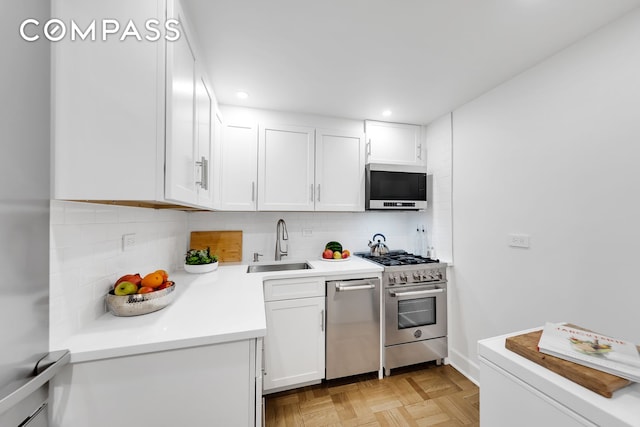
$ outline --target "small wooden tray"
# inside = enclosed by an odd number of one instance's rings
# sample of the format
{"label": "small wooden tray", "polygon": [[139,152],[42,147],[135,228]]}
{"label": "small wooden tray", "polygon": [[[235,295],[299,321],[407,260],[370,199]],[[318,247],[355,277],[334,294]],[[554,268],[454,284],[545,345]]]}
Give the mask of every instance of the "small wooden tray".
{"label": "small wooden tray", "polygon": [[626,386],[632,383],[631,381],[594,369],[539,352],[538,345],[542,331],[541,330],[506,338],[505,347],[510,350],[556,373],[596,393],[608,398],[612,397],[613,392]]}

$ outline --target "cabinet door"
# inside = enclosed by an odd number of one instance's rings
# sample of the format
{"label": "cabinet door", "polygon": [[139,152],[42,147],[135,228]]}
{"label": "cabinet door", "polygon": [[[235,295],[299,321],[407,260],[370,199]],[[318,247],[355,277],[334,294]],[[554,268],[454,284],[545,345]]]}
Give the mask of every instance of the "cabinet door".
{"label": "cabinet door", "polygon": [[[177,41],[167,44],[167,95],[166,104],[166,160],[165,197],[169,200],[186,203],[196,204],[197,200],[195,155],[197,151],[194,142],[196,68],[194,50],[185,27],[180,25],[181,36]],[[182,10],[176,2],[176,14],[181,23],[185,21]]]}
{"label": "cabinet door", "polygon": [[258,142],[257,127],[249,125],[224,124],[221,143],[220,180],[220,210],[255,211],[257,195],[257,174]]}
{"label": "cabinet door", "polygon": [[265,391],[281,389],[324,378],[325,370],[325,348],[324,317],[325,297],[321,297],[265,302],[267,327],[267,333],[264,344],[265,355],[264,360],[265,367],[263,381]]}
{"label": "cabinet door", "polygon": [[315,179],[316,186],[315,197],[315,211],[364,211],[364,187],[365,183],[364,158],[364,135],[324,130],[316,130]]}
{"label": "cabinet door", "polygon": [[196,110],[196,121],[195,125],[196,133],[196,147],[197,151],[196,160],[196,181],[198,198],[197,205],[213,207],[213,195],[210,171],[212,152],[212,97],[203,77],[199,77],[196,83],[195,92]]}
{"label": "cabinet door", "polygon": [[[68,37],[50,45],[52,52],[52,97],[53,163],[53,198],[76,200],[162,200],[164,196],[164,140],[165,44],[162,40],[155,42],[141,42],[132,37],[122,41],[114,35],[106,41],[72,40]],[[158,17],[159,10],[164,12],[164,1],[84,0],[80,1],[54,1],[55,16],[66,23],[75,22],[82,26],[99,17],[117,18],[123,26],[130,18],[137,23]]]}
{"label": "cabinet door", "polygon": [[367,155],[367,163],[385,163],[411,165],[425,165],[421,139],[420,126],[414,125],[370,121],[366,121]]}
{"label": "cabinet door", "polygon": [[305,127],[281,126],[264,126],[260,128],[259,142],[258,183],[259,187],[258,196],[258,210],[270,210],[281,211],[285,210],[306,211],[314,211],[314,129]]}
{"label": "cabinet door", "polygon": [[[256,417],[255,401],[256,365],[256,339],[171,350],[71,364],[52,379],[50,387],[53,425],[66,427],[169,426],[260,426],[261,419]],[[129,397],[120,399],[123,393]]]}

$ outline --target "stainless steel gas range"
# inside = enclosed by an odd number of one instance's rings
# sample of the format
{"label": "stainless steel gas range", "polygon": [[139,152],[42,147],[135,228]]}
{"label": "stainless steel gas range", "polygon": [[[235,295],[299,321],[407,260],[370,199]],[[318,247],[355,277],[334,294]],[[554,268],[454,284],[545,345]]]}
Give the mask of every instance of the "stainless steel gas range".
{"label": "stainless steel gas range", "polygon": [[366,253],[355,254],[383,266],[382,283],[384,294],[384,346],[384,366],[386,375],[390,375],[390,369],[435,360],[439,365],[447,355],[447,290],[446,263],[400,251],[391,251],[384,256],[373,256]]}

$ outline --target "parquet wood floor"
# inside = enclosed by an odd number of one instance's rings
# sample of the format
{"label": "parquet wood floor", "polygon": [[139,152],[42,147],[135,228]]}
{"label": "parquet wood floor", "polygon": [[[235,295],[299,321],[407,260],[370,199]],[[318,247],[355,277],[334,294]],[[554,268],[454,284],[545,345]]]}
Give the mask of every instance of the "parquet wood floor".
{"label": "parquet wood floor", "polygon": [[441,427],[460,426],[479,426],[479,388],[450,365],[437,366],[432,362],[393,370],[390,376],[380,380],[373,374],[328,381],[313,386],[267,395],[265,420],[267,427],[364,426],[437,426]]}

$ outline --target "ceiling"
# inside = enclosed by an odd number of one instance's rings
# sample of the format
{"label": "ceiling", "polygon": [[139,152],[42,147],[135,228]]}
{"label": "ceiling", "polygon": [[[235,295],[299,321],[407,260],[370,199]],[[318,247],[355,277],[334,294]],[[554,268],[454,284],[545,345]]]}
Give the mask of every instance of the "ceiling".
{"label": "ceiling", "polygon": [[[269,0],[184,0],[186,12],[195,27],[215,93],[220,103],[285,111],[293,111],[339,117],[425,124],[478,96],[640,5],[639,0]],[[235,95],[238,90],[249,92],[249,99],[239,100]],[[381,113],[386,109],[393,111],[391,116],[383,117]]]}

